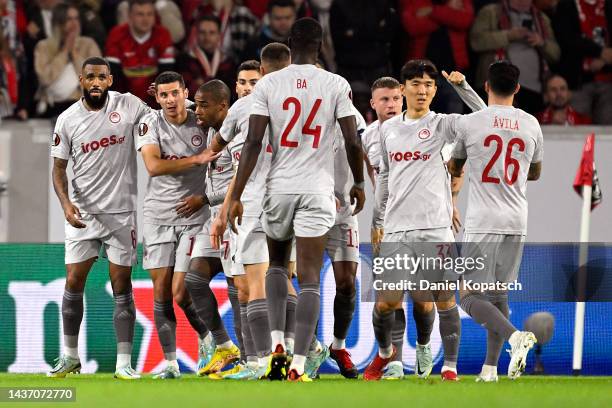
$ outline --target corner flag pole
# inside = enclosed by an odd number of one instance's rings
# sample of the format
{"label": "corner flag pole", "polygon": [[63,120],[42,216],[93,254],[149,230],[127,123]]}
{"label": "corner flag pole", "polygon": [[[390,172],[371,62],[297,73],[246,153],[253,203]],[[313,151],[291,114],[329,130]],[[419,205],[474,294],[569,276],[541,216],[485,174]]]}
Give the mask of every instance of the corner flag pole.
{"label": "corner flag pole", "polygon": [[582,367],[583,342],[584,337],[585,304],[584,300],[586,281],[586,267],[588,259],[588,248],[590,224],[592,189],[592,185],[583,185],[583,202],[581,218],[579,254],[578,266],[579,268],[577,286],[578,301],[575,306],[575,323],[574,334],[573,357],[573,371],[574,375],[579,375]]}

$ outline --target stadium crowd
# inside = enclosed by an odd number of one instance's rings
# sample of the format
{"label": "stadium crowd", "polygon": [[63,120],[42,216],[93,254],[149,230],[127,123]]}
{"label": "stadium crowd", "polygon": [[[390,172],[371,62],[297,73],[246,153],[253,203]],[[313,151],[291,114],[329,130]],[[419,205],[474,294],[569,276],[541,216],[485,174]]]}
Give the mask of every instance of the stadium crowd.
{"label": "stadium crowd", "polygon": [[[495,59],[508,59],[521,69],[521,90],[514,102],[517,106],[537,116],[542,124],[612,124],[612,0],[241,0],[0,0],[1,33],[0,38],[0,118],[13,116],[22,120],[34,117],[55,117],[80,97],[78,75],[82,62],[88,57],[103,56],[110,62],[114,79],[112,90],[131,92],[151,104],[155,102],[147,92],[148,86],[159,72],[173,68],[183,75],[190,91],[213,78],[225,81],[232,90],[237,66],[245,60],[257,59],[262,48],[272,42],[286,42],[292,24],[298,17],[313,16],[324,27],[324,43],[320,54],[322,65],[346,78],[352,87],[355,105],[364,115],[368,123],[375,119],[369,103],[371,83],[377,78],[388,75],[397,77],[404,62],[416,58],[428,58],[441,69],[463,71],[481,94],[487,67]],[[443,79],[439,84],[438,97],[431,109],[442,113],[463,112],[468,109]]]}

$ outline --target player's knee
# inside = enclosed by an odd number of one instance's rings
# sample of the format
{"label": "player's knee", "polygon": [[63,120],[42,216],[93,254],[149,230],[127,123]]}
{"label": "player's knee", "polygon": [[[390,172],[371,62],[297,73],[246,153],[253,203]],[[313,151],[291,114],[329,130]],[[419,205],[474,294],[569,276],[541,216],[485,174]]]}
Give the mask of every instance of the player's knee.
{"label": "player's knee", "polygon": [[419,313],[428,313],[432,311],[434,306],[434,302],[414,302],[413,308]]}
{"label": "player's knee", "polygon": [[178,305],[182,308],[184,308],[190,304],[190,298],[185,288],[183,286],[183,289],[172,293],[172,297],[174,301]]}
{"label": "player's knee", "polygon": [[65,288],[71,292],[83,292],[84,290],[85,284],[85,280],[73,274],[68,274],[66,280],[65,284]]}
{"label": "player's knee", "polygon": [[383,302],[377,302],[375,306],[377,311],[380,313],[385,314],[389,313],[394,311],[400,303],[401,302],[391,302],[385,301]]}
{"label": "player's knee", "polygon": [[452,299],[448,299],[435,302],[438,310],[449,310],[456,306],[456,302],[454,298],[450,298]]}
{"label": "player's knee", "polygon": [[352,276],[346,276],[345,279],[340,280],[336,282],[336,292],[345,296],[353,296],[355,293],[355,278]]}

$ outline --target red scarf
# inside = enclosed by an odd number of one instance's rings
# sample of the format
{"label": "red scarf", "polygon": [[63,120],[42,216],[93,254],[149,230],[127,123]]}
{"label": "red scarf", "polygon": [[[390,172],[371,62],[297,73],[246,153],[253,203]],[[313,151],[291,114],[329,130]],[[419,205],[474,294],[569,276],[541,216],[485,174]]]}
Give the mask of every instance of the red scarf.
{"label": "red scarf", "polygon": [[[589,119],[575,111],[571,106],[567,106],[565,110],[566,112],[566,125],[572,126],[577,125],[590,124],[591,122]],[[552,107],[549,107],[539,114],[539,120],[540,124],[545,125],[552,124],[553,115],[553,111]]]}
{"label": "red scarf", "polygon": [[4,56],[1,60],[3,69],[6,77],[6,85],[9,96],[13,105],[17,104],[18,93],[17,82],[17,71],[14,63],[12,59],[8,56]]}

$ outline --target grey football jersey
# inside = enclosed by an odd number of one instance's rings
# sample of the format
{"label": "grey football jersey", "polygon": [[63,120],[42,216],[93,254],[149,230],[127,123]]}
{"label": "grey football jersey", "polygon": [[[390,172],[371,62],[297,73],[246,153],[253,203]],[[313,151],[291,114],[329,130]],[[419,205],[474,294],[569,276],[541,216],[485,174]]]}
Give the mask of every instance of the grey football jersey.
{"label": "grey football jersey", "polygon": [[[334,142],[334,194],[340,201],[341,209],[340,213],[346,212],[346,207],[350,207],[350,198],[349,194],[351,189],[354,184],[354,179],[347,158],[345,143],[339,124],[336,124],[336,136]],[[357,109],[353,107],[353,112],[355,116],[357,125],[357,131],[360,136],[366,128],[366,124],[364,119]]]}
{"label": "grey football jersey", "polygon": [[[226,142],[230,143],[229,147],[234,167],[237,168],[244,143],[248,134],[249,115],[253,100],[251,94],[237,100],[231,107],[220,131],[221,136]],[[245,216],[259,216],[262,211],[262,204],[263,194],[265,190],[266,179],[270,168],[271,156],[272,151],[268,141],[268,133],[267,130],[263,140],[263,146],[258,157],[256,165],[245,186],[241,199]]]}
{"label": "grey football jersey", "polygon": [[528,206],[526,195],[527,180],[530,164],[541,162],[543,158],[543,135],[537,119],[522,110],[509,106],[493,105],[482,111],[473,113],[460,119],[457,124],[459,135],[452,155],[457,158],[468,159],[469,195],[465,223],[465,233],[489,233],[526,235],[527,229]]}
{"label": "grey football jersey", "polygon": [[370,163],[373,168],[379,169],[380,163],[380,130],[381,124],[378,119],[366,127],[361,137],[362,143],[367,156]]}
{"label": "grey football jersey", "polygon": [[269,139],[272,149],[272,161],[266,184],[267,194],[333,194],[334,177],[333,172],[333,143],[337,119],[353,115],[351,101],[351,91],[348,83],[344,78],[320,69],[313,65],[292,65],[264,76],[256,85],[252,93],[254,101],[251,113],[269,117]]}
{"label": "grey football jersey", "polygon": [[[192,195],[202,195],[204,191],[206,175],[206,166],[198,166],[177,174],[149,177],[143,207],[143,214],[144,222],[159,225],[188,225],[203,224],[208,209],[204,207],[188,218],[178,218],[176,208],[182,199]],[[140,150],[145,145],[159,145],[162,160],[174,160],[188,157],[199,153],[205,149],[206,131],[197,125],[197,119],[195,113],[189,109],[186,121],[180,125],[175,125],[167,121],[161,110],[151,112],[142,118],[136,132],[136,149]]]}
{"label": "grey football jersey", "polygon": [[[231,143],[223,149],[219,158],[209,164],[206,186],[206,195],[208,198],[211,208],[222,204],[233,175],[232,160],[230,152]],[[216,130],[212,127],[208,129],[207,141],[206,145],[209,146],[216,134]]]}
{"label": "grey football jersey", "polygon": [[122,94],[109,90],[106,106],[97,111],[89,111],[84,105],[82,100],[77,101],[59,116],[55,125],[50,156],[66,160],[72,157],[74,177],[71,181],[72,187],[71,200],[81,211],[94,214],[99,213],[117,213],[135,211],[137,198],[137,166],[134,146],[133,131],[140,118],[151,109],[134,95],[128,93]]}

